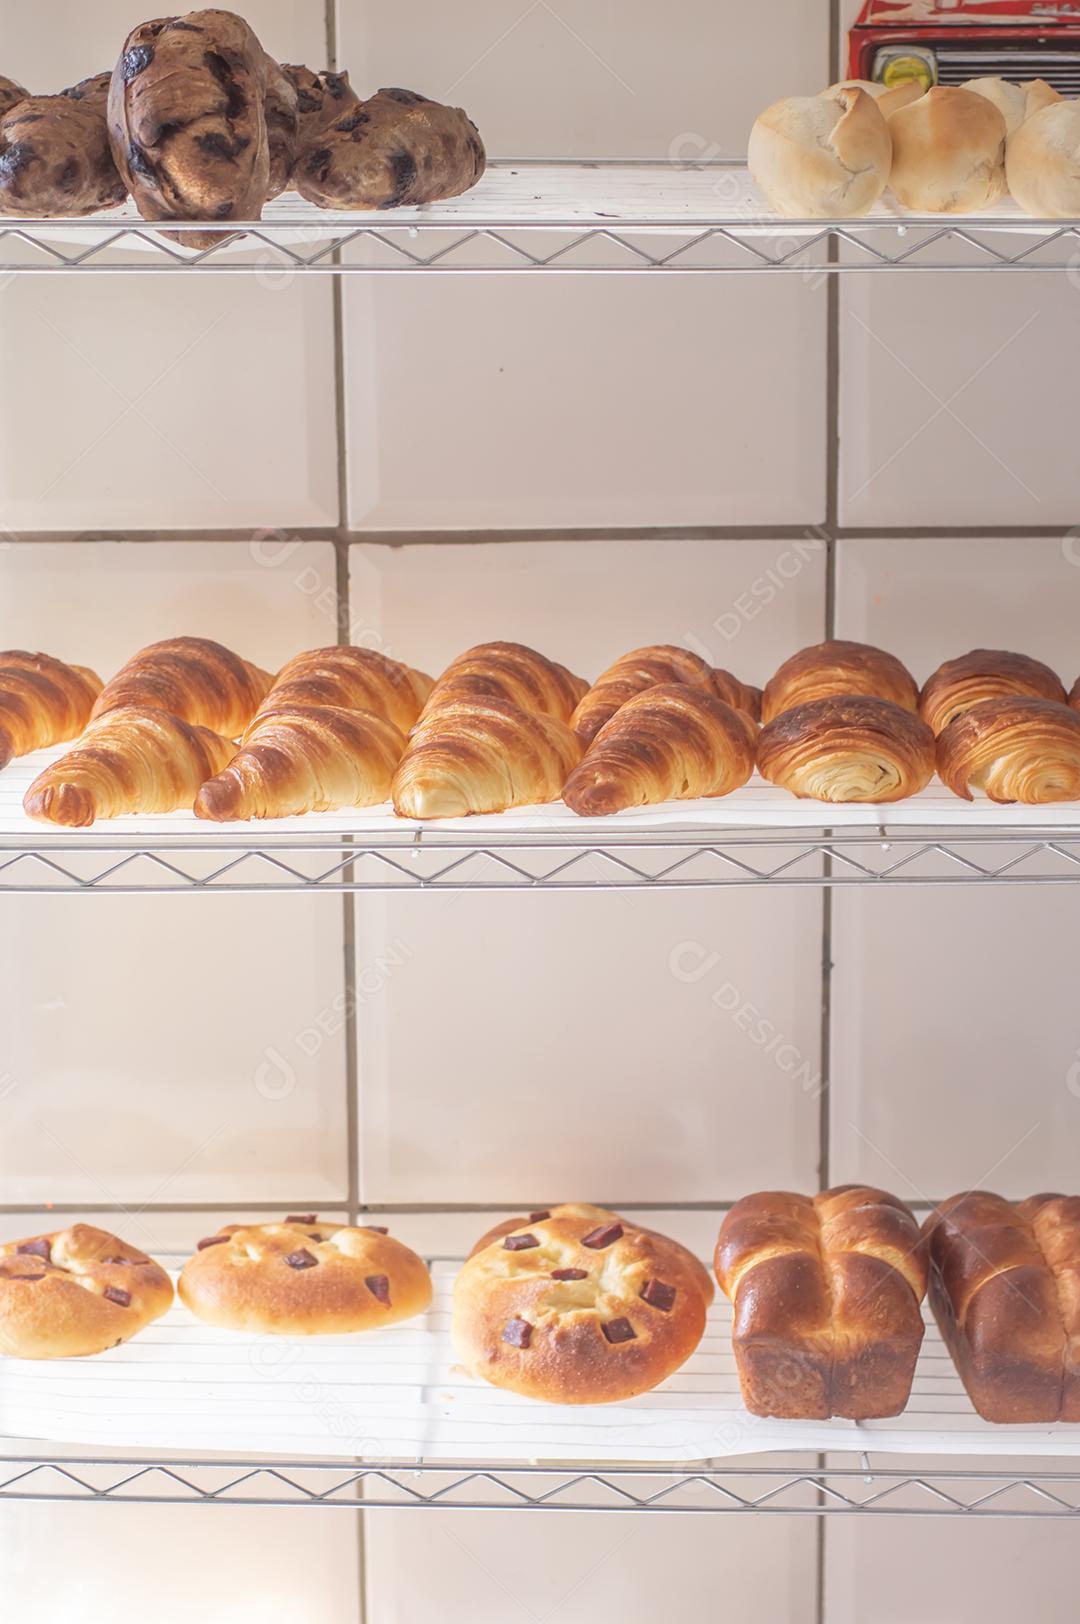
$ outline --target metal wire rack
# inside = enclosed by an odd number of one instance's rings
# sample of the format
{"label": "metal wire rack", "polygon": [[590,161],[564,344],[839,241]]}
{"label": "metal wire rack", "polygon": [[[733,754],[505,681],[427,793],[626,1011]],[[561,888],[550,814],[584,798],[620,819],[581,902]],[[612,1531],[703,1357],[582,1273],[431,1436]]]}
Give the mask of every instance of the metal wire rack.
{"label": "metal wire rack", "polygon": [[339,1461],[223,1460],[0,1456],[0,1502],[41,1500],[125,1504],[376,1509],[506,1510],[767,1515],[829,1517],[941,1517],[1070,1520],[1080,1519],[1080,1471],[1014,1472],[973,1468],[922,1471],[876,1467],[866,1455],[858,1466],[827,1467],[810,1460],[804,1469],[785,1465],[597,1469],[533,1466],[500,1469],[407,1463],[350,1468]]}
{"label": "metal wire rack", "polygon": [[910,215],[882,203],[864,219],[848,221],[785,220],[773,213],[740,163],[581,161],[494,161],[478,186],[461,198],[419,208],[363,213],[321,210],[290,194],[271,202],[260,222],[189,222],[189,228],[213,234],[219,241],[195,252],[140,219],[131,204],[88,219],[0,220],[0,274],[255,274],[272,283],[293,275],[373,276],[417,273],[707,274],[788,273],[808,278],[874,271],[1056,271],[1080,277],[1080,221],[1031,221],[1008,202],[993,213],[952,218]]}

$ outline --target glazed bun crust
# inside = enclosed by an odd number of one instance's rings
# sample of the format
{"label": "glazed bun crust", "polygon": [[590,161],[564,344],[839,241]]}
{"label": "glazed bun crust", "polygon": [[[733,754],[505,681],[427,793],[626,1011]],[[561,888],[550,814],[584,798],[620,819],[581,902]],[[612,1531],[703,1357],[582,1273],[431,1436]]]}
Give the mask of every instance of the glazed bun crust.
{"label": "glazed bun crust", "polygon": [[66,1229],[0,1245],[0,1354],[25,1359],[65,1358],[98,1354],[131,1338],[170,1308],[174,1293],[168,1274],[145,1254],[106,1231],[78,1223]]}
{"label": "glazed bun crust", "polygon": [[680,1246],[601,1209],[568,1205],[525,1220],[517,1230],[499,1225],[465,1263],[454,1286],[453,1335],[457,1354],[472,1375],[527,1397],[563,1404],[613,1403],[651,1389],[680,1367],[695,1349],[705,1329],[707,1299],[701,1286],[702,1267]]}
{"label": "glazed bun crust", "polygon": [[962,213],[989,208],[1006,193],[1005,164],[1006,120],[997,107],[984,96],[961,88],[935,86],[920,98],[892,113],[888,121],[893,143],[893,160],[889,183],[896,198],[903,206],[917,213]]}
{"label": "glazed bun crust", "polygon": [[1065,688],[1056,673],[1043,663],[1024,655],[1001,650],[975,649],[960,657],[944,662],[924,684],[919,701],[920,714],[937,736],[957,716],[985,699],[1027,696],[1065,703]]}
{"label": "glazed bun crust", "polygon": [[882,699],[853,695],[821,699],[786,711],[764,727],[758,740],[758,767],[764,778],[800,797],[829,802],[887,803],[918,794],[931,780],[935,766],[934,733],[916,714]]}
{"label": "glazed bun crust", "polygon": [[180,1299],[199,1318],[212,1325],[254,1334],[291,1335],[342,1334],[387,1326],[423,1313],[431,1303],[431,1278],[422,1260],[407,1247],[375,1229],[322,1223],[313,1215],[269,1225],[228,1225],[204,1240],[181,1272],[177,1288]]}
{"label": "glazed bun crust", "polygon": [[875,98],[859,88],[839,88],[817,97],[792,97],[772,104],[756,120],[750,135],[748,154],[749,170],[774,210],[792,218],[843,218],[864,215],[881,195],[889,179],[892,145],[888,124]]}

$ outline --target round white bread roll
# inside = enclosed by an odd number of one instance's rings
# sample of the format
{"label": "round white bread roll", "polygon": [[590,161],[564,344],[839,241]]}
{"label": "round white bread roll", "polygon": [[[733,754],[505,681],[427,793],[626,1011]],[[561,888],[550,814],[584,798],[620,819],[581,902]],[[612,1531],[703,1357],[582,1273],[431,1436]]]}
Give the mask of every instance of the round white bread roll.
{"label": "round white bread roll", "polygon": [[999,77],[988,76],[967,81],[960,88],[979,94],[992,102],[1005,118],[1008,137],[1012,135],[1028,117],[1043,107],[1061,101],[1061,95],[1043,79],[1037,79],[1014,83]]}
{"label": "round white bread roll", "polygon": [[892,88],[880,82],[854,79],[837,82],[822,94],[827,96],[838,90],[860,89],[873,97],[886,119],[890,118],[892,113],[918,99],[924,94],[923,86],[914,80],[906,81]]}
{"label": "round white bread roll", "polygon": [[748,152],[749,170],[773,207],[783,215],[796,218],[846,218],[865,214],[879,197],[888,181],[892,150],[889,127],[874,98],[862,90],[842,88],[818,97],[793,97],[774,103],[757,118],[751,133]]}
{"label": "round white bread roll", "polygon": [[956,87],[936,87],[892,115],[888,121],[894,147],[890,185],[899,204],[917,213],[965,213],[993,206],[1006,192],[1005,167],[1006,120],[1001,112],[984,96]]}
{"label": "round white bread roll", "polygon": [[1007,174],[1009,187],[1016,202],[1025,213],[1035,218],[1074,218],[1080,216],[1080,102],[1064,99],[1039,110],[1027,119],[1009,141],[1007,151]]}

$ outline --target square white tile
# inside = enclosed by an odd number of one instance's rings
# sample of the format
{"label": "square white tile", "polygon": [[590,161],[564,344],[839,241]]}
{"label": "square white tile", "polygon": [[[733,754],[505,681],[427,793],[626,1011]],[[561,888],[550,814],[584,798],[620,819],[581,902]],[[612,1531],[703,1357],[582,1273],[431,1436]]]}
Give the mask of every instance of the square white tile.
{"label": "square white tile", "polygon": [[[813,1185],[817,1158],[821,897],[815,893],[693,892],[663,894],[470,896],[364,898],[356,905],[362,1189],[367,1201],[475,1202],[566,1199],[692,1201],[730,1200],[756,1183]],[[355,633],[436,674],[456,652],[483,638],[506,637],[531,643],[590,678],[624,650],[650,640],[687,643],[750,680],[761,680],[787,650],[821,635],[825,550],[811,550],[762,607],[753,586],[785,578],[778,566],[790,543],[548,543],[498,546],[355,547],[352,554],[351,601]]]}

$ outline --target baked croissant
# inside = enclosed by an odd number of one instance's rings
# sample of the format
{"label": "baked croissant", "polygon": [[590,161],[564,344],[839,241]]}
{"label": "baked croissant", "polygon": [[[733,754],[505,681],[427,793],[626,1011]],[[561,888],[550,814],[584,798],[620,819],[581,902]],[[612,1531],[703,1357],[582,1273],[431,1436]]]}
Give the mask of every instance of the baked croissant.
{"label": "baked croissant", "polygon": [[631,651],[622,656],[599,677],[579,703],[570,719],[570,725],[587,746],[624,702],[642,691],[663,684],[684,684],[715,692],[720,698],[752,715],[760,697],[757,690],[746,688],[727,672],[714,670],[707,662],[689,650],[671,645],[653,645]]}
{"label": "baked croissant", "polygon": [[934,734],[913,711],[871,696],[851,695],[824,698],[787,710],[763,728],[758,738],[758,767],[764,778],[800,797],[829,802],[893,802],[916,794],[928,785],[935,768]]}
{"label": "baked croissant", "polygon": [[866,695],[889,701],[909,711],[918,709],[918,688],[914,679],[901,662],[892,655],[873,646],[844,640],[831,640],[802,649],[783,663],[766,685],[762,696],[761,719],[766,724],[789,709],[834,695]]}
{"label": "baked croissant", "polygon": [[433,685],[432,678],[376,651],[337,645],[303,652],[287,662],[274,680],[260,708],[260,713],[315,705],[367,711],[386,718],[405,734],[416,721]]}
{"label": "baked croissant", "polygon": [[957,795],[972,801],[972,787],[983,791],[992,802],[1034,804],[1080,800],[1080,713],[1066,705],[1038,698],[1021,696],[984,700],[958,715],[937,738],[937,767],[942,781]]}
{"label": "baked croissant", "polygon": [[203,727],[193,726],[161,710],[125,707],[92,721],[74,748],[40,773],[27,790],[23,804],[29,817],[71,827],[87,827],[97,819],[132,814],[167,812],[190,806],[203,782],[222,770],[235,752],[235,744]]}
{"label": "baked croissant", "polygon": [[89,668],[72,666],[45,654],[20,651],[0,652],[0,768],[14,757],[75,738],[86,727],[95,698],[102,689],[101,679]]}
{"label": "baked croissant", "polygon": [[422,713],[423,720],[445,703],[490,699],[503,700],[529,711],[553,716],[568,723],[576,706],[587,691],[588,684],[557,663],[523,645],[509,642],[492,642],[475,646],[454,659],[434,684]]}
{"label": "baked croissant", "polygon": [[392,774],[406,747],[405,735],[385,718],[366,711],[325,706],[290,706],[260,714],[248,729],[241,748],[218,774],[201,785],[194,802],[195,815],[209,821],[250,820],[381,804],[389,799]]}
{"label": "baked croissant", "polygon": [[1048,666],[1028,656],[999,650],[976,649],[960,657],[944,662],[924,684],[919,701],[919,713],[937,735],[958,715],[985,699],[1028,695],[1064,704],[1066,696],[1062,681]]}
{"label": "baked croissant", "polygon": [[322,207],[345,209],[388,209],[406,205],[419,205],[459,195],[480,180],[486,165],[485,149],[476,127],[462,109],[447,107],[406,89],[380,89],[372,98],[346,107],[341,116],[319,132],[300,154],[291,182],[304,198]]}
{"label": "baked croissant", "polygon": [[270,675],[214,641],[195,637],[179,637],[151,644],[132,657],[105,685],[92,711],[94,719],[119,707],[159,708],[190,723],[234,739],[240,736],[252,718],[273,681]]}
{"label": "baked croissant", "polygon": [[552,716],[528,712],[502,698],[447,701],[417,724],[393,780],[391,795],[396,812],[403,817],[422,819],[498,812],[517,806],[548,803],[558,798],[568,774],[581,758],[581,743],[565,723]]}
{"label": "baked croissant", "polygon": [[751,719],[705,690],[687,685],[668,684],[650,688],[628,700],[598,732],[583,761],[569,776],[563,789],[563,801],[581,816],[606,815],[632,806],[651,805],[674,799],[723,796],[746,783],[754,770],[757,730]]}

